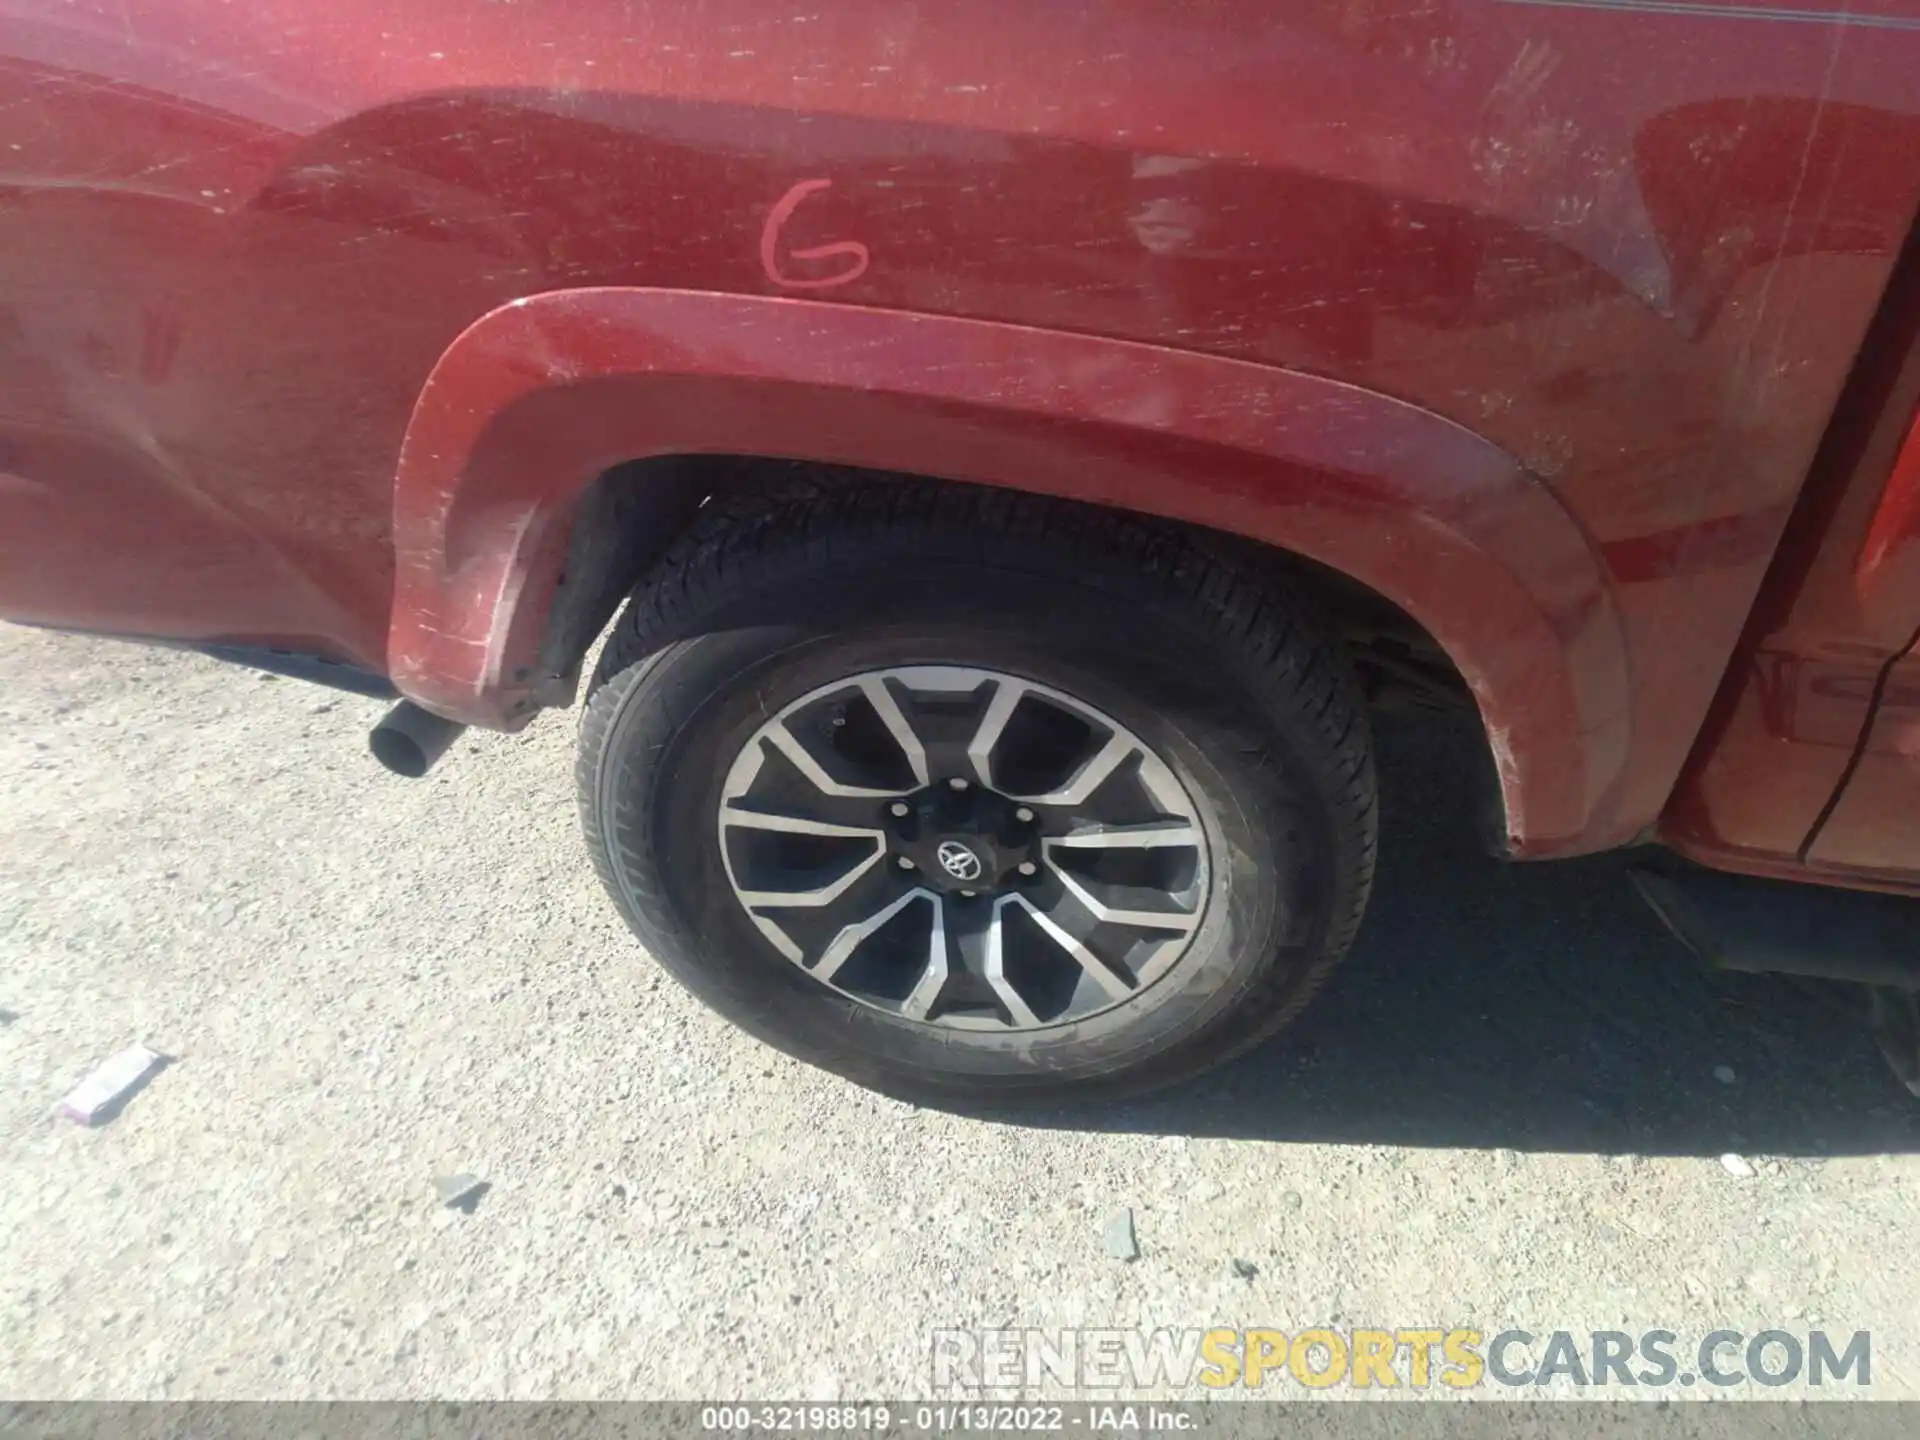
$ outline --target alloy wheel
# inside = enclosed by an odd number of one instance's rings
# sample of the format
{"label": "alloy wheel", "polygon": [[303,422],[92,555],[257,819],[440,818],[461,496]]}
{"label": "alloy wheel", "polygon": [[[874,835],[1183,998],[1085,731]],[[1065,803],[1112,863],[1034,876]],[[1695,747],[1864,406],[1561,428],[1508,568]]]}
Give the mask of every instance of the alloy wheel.
{"label": "alloy wheel", "polygon": [[905,1020],[957,1030],[1032,1030],[1080,1021],[1137,997],[1179,964],[1202,920],[1209,884],[1209,850],[1194,802],[1169,765],[1134,732],[1086,701],[1030,679],[974,667],[918,665],[867,672],[812,690],[757,727],[726,773],[717,820],[722,859],[736,898],[768,944],[823,985]]}

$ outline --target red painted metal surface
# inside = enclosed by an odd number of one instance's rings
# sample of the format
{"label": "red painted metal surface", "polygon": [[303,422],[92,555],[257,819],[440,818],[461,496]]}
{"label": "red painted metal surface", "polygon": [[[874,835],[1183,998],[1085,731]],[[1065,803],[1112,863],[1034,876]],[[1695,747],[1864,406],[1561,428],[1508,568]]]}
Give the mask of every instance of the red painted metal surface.
{"label": "red painted metal surface", "polygon": [[[14,2],[0,29],[0,614],[101,629],[302,647],[388,671],[390,637],[433,626],[394,561],[401,444],[430,371],[480,317],[533,294],[607,288],[808,299],[821,306],[1110,338],[1139,368],[1096,387],[1191,419],[1247,390],[1241,367],[1329,382],[1454,423],[1534,478],[1499,494],[1552,497],[1601,560],[1567,579],[1597,605],[1513,680],[1486,654],[1531,646],[1537,596],[1506,617],[1477,584],[1423,607],[1436,631],[1493,638],[1459,659],[1508,733],[1583,733],[1587,753],[1507,757],[1510,772],[1567,772],[1536,799],[1527,779],[1510,822],[1528,854],[1612,844],[1654,823],[1695,740],[1920,196],[1920,6],[1879,0],[1817,24],[1757,5],[1552,6],[1461,0],[1355,6],[1343,0],[1122,1],[1089,8],[972,0],[945,6],[721,0],[636,7],[607,0],[230,5],[220,0]],[[1419,504],[1358,519],[1369,477],[1335,469],[1317,511],[1304,480],[1253,449],[1219,454],[1221,482],[1174,465],[1178,426],[1136,425],[1142,449],[1110,448],[1069,386],[1052,412],[1043,386],[997,423],[1082,487],[1310,550],[1340,545],[1359,574],[1416,569],[1431,528]],[[905,429],[966,429],[950,407],[993,408],[959,376],[939,399],[939,356],[914,355],[895,410],[759,418],[798,452],[841,454],[841,420],[890,454],[931,450]],[[450,514],[521,509],[576,482],[527,450],[522,474],[462,477]],[[1530,500],[1449,522],[1510,575],[1532,575]],[[1598,669],[1580,648],[1617,619],[1626,679],[1610,698],[1581,692]],[[1163,391],[1173,351],[1219,358],[1220,395]],[[762,379],[700,383],[700,403],[753,419]],[[504,658],[527,619],[504,596],[482,647]],[[403,678],[422,694],[471,686],[452,658]],[[1339,513],[1361,536],[1319,534],[1310,517]],[[857,316],[813,333],[864,334]]]}
{"label": "red painted metal surface", "polygon": [[1877,683],[1872,719],[1842,791],[1805,850],[1808,863],[1817,870],[1884,880],[1894,876],[1920,894],[1920,416],[1917,412],[1870,525],[1856,572],[1864,609],[1897,630],[1903,620],[1913,626],[1908,645],[1884,669]]}
{"label": "red painted metal surface", "polygon": [[1856,569],[1857,585],[1864,609],[1897,627],[1903,619],[1920,617],[1920,410],[1917,411],[1872,518]]}
{"label": "red painted metal surface", "polygon": [[1885,672],[1871,726],[1842,794],[1809,843],[1805,856],[1813,873],[1894,884],[1920,895],[1920,648],[1911,647]]}
{"label": "red painted metal surface", "polygon": [[506,306],[465,333],[434,372],[406,441],[396,494],[397,590],[389,662],[401,690],[454,718],[505,726],[530,707],[534,664],[574,499],[590,479],[621,458],[746,450],[1010,486],[1208,523],[1291,547],[1366,582],[1423,620],[1463,664],[1495,737],[1514,832],[1533,854],[1578,842],[1617,787],[1626,752],[1625,649],[1598,557],[1563,508],[1506,454],[1461,427],[1407,404],[1325,379],[1214,357],[1091,337],[804,301],[645,290],[565,291]]}
{"label": "red painted metal surface", "polygon": [[[1831,879],[1880,888],[1920,887],[1920,764],[1902,756],[1913,670],[1894,667],[1920,630],[1920,547],[1913,532],[1913,499],[1920,462],[1911,431],[1920,396],[1920,244],[1915,244],[1896,279],[1839,409],[1692,763],[1661,821],[1660,838],[1703,862],[1765,875]],[[1905,853],[1906,881],[1890,857]]]}

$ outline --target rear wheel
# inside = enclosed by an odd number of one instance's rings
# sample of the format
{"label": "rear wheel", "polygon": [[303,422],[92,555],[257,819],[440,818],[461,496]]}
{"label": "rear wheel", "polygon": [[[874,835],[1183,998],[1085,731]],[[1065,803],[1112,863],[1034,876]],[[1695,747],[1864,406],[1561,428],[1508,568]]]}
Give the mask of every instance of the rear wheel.
{"label": "rear wheel", "polygon": [[1348,945],[1365,901],[1373,857],[1373,778],[1364,724],[1343,657],[1316,633],[1300,599],[1183,537],[1122,517],[987,491],[900,482],[799,496],[702,523],[636,594],[605,652],[584,722],[579,767],[582,820],[602,878],[642,942],[688,987],[727,1017],[795,1056],[885,1090],[942,1103],[1136,1090],[1187,1077],[1259,1041],[1296,1012]]}

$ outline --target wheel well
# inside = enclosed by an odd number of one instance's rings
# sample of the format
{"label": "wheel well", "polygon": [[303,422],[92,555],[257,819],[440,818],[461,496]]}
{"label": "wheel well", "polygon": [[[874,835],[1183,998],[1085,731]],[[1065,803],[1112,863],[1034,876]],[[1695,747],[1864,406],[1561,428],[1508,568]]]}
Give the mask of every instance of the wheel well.
{"label": "wheel well", "polygon": [[[1634,739],[1626,633],[1604,557],[1552,490],[1486,437],[1406,401],[1303,372],[1088,335],[786,297],[614,287],[549,291],[504,305],[470,325],[441,357],[410,418],[396,469],[387,670],[403,696],[447,718],[509,730],[570,697],[580,655],[658,544],[708,504],[806,466],[751,460],[667,460],[599,482],[577,530],[583,492],[622,457],[805,456],[887,475],[943,477],[1010,496],[1070,497],[1111,515],[1154,515],[1257,538],[1349,574],[1420,620],[1454,663],[1405,666],[1419,633],[1377,602],[1345,607],[1370,671],[1426,681],[1457,668],[1470,684],[1505,804],[1508,851],[1531,858],[1588,851],[1640,832],[1644,816],[1619,812]],[[1179,403],[1138,404],[1147,392]]]}
{"label": "wheel well", "polygon": [[[536,697],[542,705],[570,704],[584,658],[626,597],[681,534],[712,507],[749,511],[788,498],[812,495],[827,487],[908,478],[920,483],[958,485],[966,482],[741,455],[657,457],[613,466],[590,483],[573,517],[567,552],[540,653],[542,682]],[[1278,568],[1314,597],[1349,652],[1369,703],[1378,708],[1417,708],[1478,714],[1471,691],[1452,659],[1421,625],[1395,603],[1351,577],[1292,552],[1235,534],[1142,514],[1142,523],[1204,537],[1211,549],[1232,553],[1249,568]],[[1077,507],[1085,503],[1060,498],[1051,503]]]}

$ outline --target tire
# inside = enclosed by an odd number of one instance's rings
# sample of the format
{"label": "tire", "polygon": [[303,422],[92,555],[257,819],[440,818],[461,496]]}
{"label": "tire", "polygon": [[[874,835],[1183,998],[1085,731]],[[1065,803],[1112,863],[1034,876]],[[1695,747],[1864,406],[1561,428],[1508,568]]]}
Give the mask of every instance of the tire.
{"label": "tire", "polygon": [[[942,1106],[1114,1096],[1177,1083],[1251,1048],[1295,1016],[1348,948],[1366,904],[1375,853],[1375,780],[1363,707],[1344,656],[1284,580],[1184,532],[1119,514],[983,488],[903,480],[841,484],[712,508],[634,593],[603,653],[583,720],[576,779],[585,834],[601,879],[645,948],[692,992],[728,1019],[788,1054],[884,1092]],[[899,892],[910,897],[854,926],[835,910]],[[881,837],[789,833],[796,826],[883,827]],[[1093,752],[1125,755],[1085,799],[1073,799],[1099,767]],[[984,714],[1003,689],[1015,695],[990,743]],[[997,888],[954,890],[984,864]],[[992,746],[970,773],[960,742]]]}

